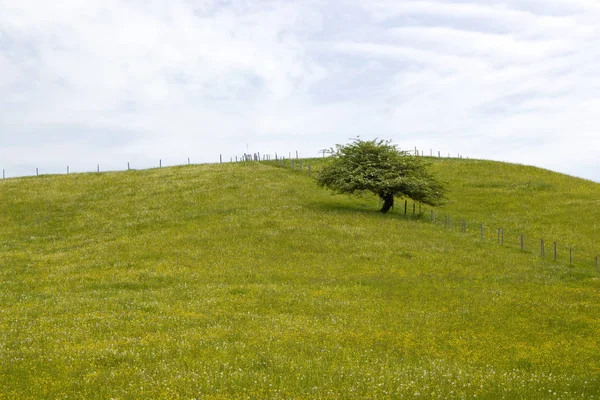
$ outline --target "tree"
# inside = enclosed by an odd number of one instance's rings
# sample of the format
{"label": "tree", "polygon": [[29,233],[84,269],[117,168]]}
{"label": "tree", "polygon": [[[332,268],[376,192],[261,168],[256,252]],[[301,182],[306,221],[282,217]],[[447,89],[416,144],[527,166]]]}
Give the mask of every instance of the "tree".
{"label": "tree", "polygon": [[422,203],[434,206],[441,204],[444,198],[444,186],[428,169],[429,164],[423,160],[399,149],[389,141],[379,140],[364,141],[357,138],[347,145],[336,145],[336,149],[331,149],[332,156],[329,163],[320,169],[316,179],[319,186],[331,189],[337,192],[351,194],[368,191],[374,193],[384,202],[380,211],[385,214],[394,206],[394,197],[406,197]]}

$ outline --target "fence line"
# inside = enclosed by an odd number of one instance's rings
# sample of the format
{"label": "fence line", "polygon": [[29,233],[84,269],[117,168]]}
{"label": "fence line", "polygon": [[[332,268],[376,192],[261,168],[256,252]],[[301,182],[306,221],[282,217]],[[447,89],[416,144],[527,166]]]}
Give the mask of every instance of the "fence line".
{"label": "fence line", "polygon": [[[294,158],[291,156],[295,153],[288,152],[288,157],[283,156],[275,151],[274,155],[268,154],[261,154],[260,152],[252,153],[243,153],[240,155],[230,156],[229,162],[262,161],[281,161],[299,159],[299,153],[296,149]],[[126,161],[127,168],[122,170],[118,169],[113,169],[101,171],[101,164],[96,164],[95,173],[106,172],[127,171],[132,170],[131,161]],[[425,157],[434,157],[434,152],[430,148],[430,155],[426,156],[423,150],[418,150],[416,146],[414,150],[406,151],[409,155]],[[25,177],[34,175],[18,175],[6,178],[6,169],[2,169],[2,179],[11,179]],[[437,150],[438,158],[456,158],[462,159],[464,156],[459,153],[456,157],[452,157],[449,152],[447,156],[442,156],[441,152]],[[159,159],[157,165],[153,166],[140,168],[141,170],[156,168],[163,168],[163,159]],[[223,154],[219,154],[219,162],[212,162],[202,163],[203,164],[227,163],[227,161]],[[35,169],[35,176],[44,175],[38,166]],[[324,158],[328,152],[326,149],[317,152]],[[73,173],[69,165],[66,165],[66,175]],[[187,159],[187,165],[191,165],[191,161],[189,157]],[[93,171],[82,171],[79,173],[93,173]],[[49,173],[55,175],[60,175],[60,172]],[[184,164],[175,164],[171,166],[186,165]]]}
{"label": "fence line", "polygon": [[[463,218],[458,218],[445,214],[443,219],[431,208],[429,219],[430,223],[448,229],[459,227],[461,234],[467,234],[475,232],[479,239],[485,241],[496,241],[499,246],[517,249],[524,253],[528,253],[544,258],[546,257],[545,245],[547,239],[532,239],[516,229],[509,230],[511,236],[505,234],[505,227],[490,228],[481,222],[470,222]],[[595,267],[596,271],[600,273],[599,254],[588,249],[580,249],[576,251],[577,246],[569,245],[559,246],[557,241],[553,241],[553,261],[557,262],[568,259],[569,266],[579,265]],[[409,200],[404,200],[403,211],[404,218],[423,221],[427,220],[421,204],[415,201],[409,209]],[[302,162],[297,169],[293,159],[287,164],[285,159],[281,159],[275,164],[281,167],[288,167],[292,170],[302,171]],[[311,167],[309,163],[307,169],[308,175],[311,176]],[[452,222],[459,221],[459,225]],[[513,236],[514,243],[510,241]],[[408,210],[412,209],[412,213]]]}
{"label": "fence line", "polygon": [[[524,233],[516,229],[510,229],[510,235],[506,235],[504,227],[486,228],[486,224],[478,222],[469,222],[463,218],[458,218],[448,215],[444,215],[443,221],[439,214],[430,209],[429,223],[448,229],[459,229],[461,234],[475,234],[481,240],[492,242],[504,247],[517,249],[525,253],[529,253],[546,259],[551,255],[554,262],[567,262],[571,266],[578,265],[595,267],[596,271],[600,273],[599,257],[598,252],[577,245],[569,244],[562,244],[558,241],[552,241],[552,254],[547,254],[546,250],[547,238],[536,238],[531,235],[528,236]],[[406,213],[408,200],[405,200],[404,209],[404,218],[427,221],[424,213],[415,213],[414,211],[416,202],[413,202],[413,214]],[[458,223],[453,223],[453,221],[461,221]]]}

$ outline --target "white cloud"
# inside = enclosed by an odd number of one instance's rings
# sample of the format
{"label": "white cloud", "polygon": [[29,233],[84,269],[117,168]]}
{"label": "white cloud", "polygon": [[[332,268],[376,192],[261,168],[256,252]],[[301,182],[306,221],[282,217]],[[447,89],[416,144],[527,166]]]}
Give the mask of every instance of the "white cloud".
{"label": "white cloud", "polygon": [[55,4],[31,0],[0,0],[0,156],[6,169],[29,171],[38,164],[61,170],[69,161],[91,171],[97,163],[120,169],[129,159],[151,167],[159,157],[171,162],[216,161],[221,152],[228,158],[245,151],[282,152],[297,150],[306,156],[356,135],[393,138],[403,146],[535,164],[600,180],[595,154],[600,150],[598,109],[600,94],[600,7],[595,0],[401,1],[341,0],[332,4],[314,1],[174,1],[66,0]]}

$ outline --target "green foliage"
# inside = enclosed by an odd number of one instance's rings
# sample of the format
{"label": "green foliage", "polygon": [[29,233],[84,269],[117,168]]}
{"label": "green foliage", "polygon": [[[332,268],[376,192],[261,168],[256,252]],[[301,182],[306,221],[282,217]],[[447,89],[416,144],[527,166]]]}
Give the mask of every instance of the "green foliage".
{"label": "green foliage", "polygon": [[420,158],[409,155],[407,152],[398,150],[390,141],[378,140],[365,141],[355,138],[352,143],[345,145],[338,145],[332,152],[331,162],[322,167],[317,176],[317,183],[322,187],[330,188],[337,192],[350,194],[367,191],[375,194],[385,202],[381,212],[387,212],[393,204],[394,197],[406,197],[425,204],[434,206],[441,204],[444,196],[444,187],[441,183],[428,169],[428,164]]}
{"label": "green foliage", "polygon": [[[592,268],[574,267],[492,244],[418,220],[408,220],[394,212],[384,217],[374,212],[373,197],[330,196],[316,187],[307,174],[255,163],[168,168],[101,174],[80,174],[0,180],[0,399],[121,399],[382,398],[469,398],[490,399],[599,398],[600,389],[600,306],[598,273]],[[431,160],[456,200],[442,207],[450,213],[467,212],[476,222],[494,218],[512,223],[526,216],[551,229],[557,240],[574,232],[594,243],[600,235],[600,185],[526,167],[470,160]],[[553,213],[572,210],[567,218]]]}

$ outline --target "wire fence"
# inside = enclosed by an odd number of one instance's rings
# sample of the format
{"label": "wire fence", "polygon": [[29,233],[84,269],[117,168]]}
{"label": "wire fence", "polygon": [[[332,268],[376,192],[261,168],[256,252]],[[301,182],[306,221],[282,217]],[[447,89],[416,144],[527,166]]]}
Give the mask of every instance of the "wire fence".
{"label": "wire fence", "polygon": [[[447,230],[459,233],[468,237],[504,247],[513,249],[558,263],[571,266],[591,267],[600,273],[599,260],[599,252],[584,247],[576,243],[569,244],[555,238],[538,238],[511,227],[493,225],[485,222],[469,220],[465,218],[437,212],[433,209],[426,208],[422,203],[405,201],[396,202],[396,209],[404,218],[427,222]],[[274,164],[292,171],[305,172],[310,176],[314,173],[309,163],[299,160],[280,158]]]}
{"label": "wire fence", "polygon": [[556,238],[542,237],[524,233],[520,230],[510,227],[494,225],[485,222],[469,220],[463,218],[442,213],[438,213],[431,209],[425,212],[414,211],[418,206],[414,202],[412,212],[408,209],[408,201],[404,202],[404,217],[409,218],[417,218],[469,237],[500,246],[513,249],[562,264],[572,266],[593,267],[599,273],[599,253],[576,243],[568,243]]}
{"label": "wire fence", "polygon": [[[62,170],[52,169],[51,168],[45,169],[39,167],[29,170],[19,168],[17,173],[10,175],[10,171],[2,168],[2,179],[19,178],[24,177],[46,175],[54,175],[78,173],[90,173],[113,172],[131,170],[140,170],[173,166],[224,163],[230,162],[261,161],[267,161],[290,162],[290,160],[301,160],[298,151],[282,153],[275,152],[273,153],[243,153],[231,156],[225,156],[219,153],[219,161],[202,163],[194,163],[189,156],[183,163],[167,164],[164,159],[158,159],[155,165],[147,165],[140,167],[129,161],[122,163],[122,168],[105,168],[105,164],[97,163],[92,165],[87,169],[78,171],[74,169],[69,165],[65,165]],[[410,155],[428,157],[451,158],[464,158],[460,153],[453,157],[450,153],[444,153],[430,149],[428,154],[423,150],[418,150],[416,146],[413,150],[407,151]],[[330,154],[330,150],[322,149],[318,153],[322,159]]]}

